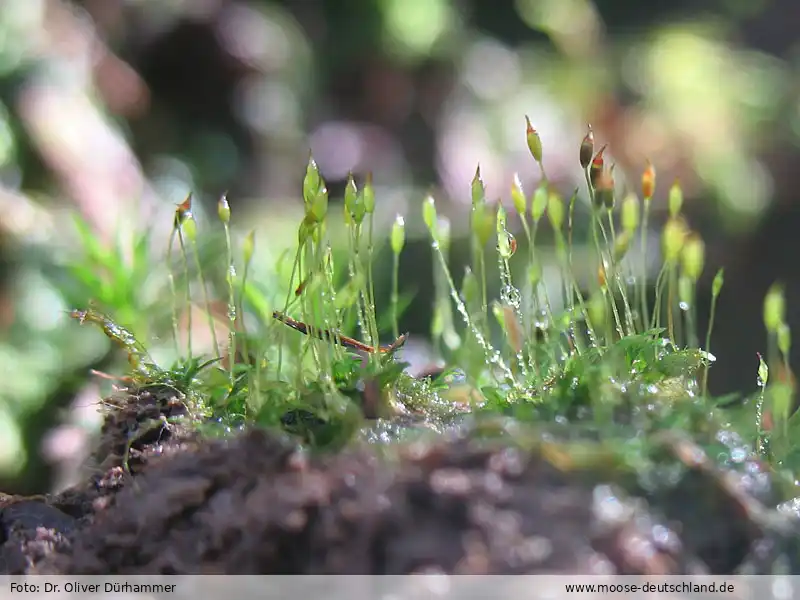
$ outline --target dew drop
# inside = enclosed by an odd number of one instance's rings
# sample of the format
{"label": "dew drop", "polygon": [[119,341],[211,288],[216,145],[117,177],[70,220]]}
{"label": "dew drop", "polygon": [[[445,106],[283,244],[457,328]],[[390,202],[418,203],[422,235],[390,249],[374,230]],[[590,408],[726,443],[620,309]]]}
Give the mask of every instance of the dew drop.
{"label": "dew drop", "polygon": [[510,254],[510,257],[514,255],[517,249],[517,242],[514,236],[510,232],[506,232],[508,242],[508,246]]}
{"label": "dew drop", "polygon": [[747,455],[747,449],[740,447],[736,447],[731,452],[731,460],[736,463],[742,463],[746,459]]}
{"label": "dew drop", "polygon": [[521,302],[521,295],[519,290],[512,285],[504,285],[501,290],[501,302],[516,309],[520,308]]}

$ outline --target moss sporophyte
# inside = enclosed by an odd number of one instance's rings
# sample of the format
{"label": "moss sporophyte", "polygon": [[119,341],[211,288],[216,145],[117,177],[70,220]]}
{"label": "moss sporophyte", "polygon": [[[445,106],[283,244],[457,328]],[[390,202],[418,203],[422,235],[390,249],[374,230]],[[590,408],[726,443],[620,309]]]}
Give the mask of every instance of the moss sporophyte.
{"label": "moss sporophyte", "polygon": [[[216,210],[224,254],[205,251],[205,239],[213,234],[212,223],[201,227],[193,214],[191,195],[176,208],[166,257],[172,326],[152,337],[169,340],[176,358],[172,368],[158,367],[133,332],[154,330],[135,323],[115,324],[148,311],[95,292],[106,300],[92,309],[72,313],[78,321],[94,323],[127,352],[136,386],[166,383],[190,396],[200,412],[222,421],[252,422],[284,428],[288,415],[306,414],[323,429],[300,433],[310,445],[349,439],[364,427],[369,415],[395,413],[364,408],[365,389],[373,402],[404,406],[403,415],[438,422],[457,407],[477,415],[500,415],[540,423],[582,423],[610,436],[624,426],[639,431],[680,425],[688,430],[699,427],[692,409],[699,399],[706,412],[718,409],[708,393],[711,331],[724,278],[721,269],[714,278],[708,327],[702,349],[697,324],[697,287],[705,267],[705,245],[683,212],[683,190],[676,180],[669,189],[660,232],[651,206],[657,191],[655,167],[643,160],[639,196],[615,169],[611,148],[604,144],[595,152],[596,131],[588,126],[574,156],[576,173],[583,182],[567,197],[548,179],[541,137],[527,116],[521,128],[538,182],[527,191],[519,174],[509,182],[510,203],[489,201],[479,166],[463,191],[470,199],[466,265],[456,273],[451,259],[456,233],[430,193],[421,202],[420,219],[397,214],[387,231],[376,235],[375,214],[381,203],[370,174],[347,176],[342,213],[329,211],[329,190],[315,159],[309,156],[302,185],[303,215],[285,272],[276,267],[268,283],[256,280],[251,264],[257,252],[253,230],[240,239],[231,226],[233,209],[226,195],[219,199]],[[741,434],[773,457],[788,457],[792,446],[784,443],[795,419],[789,407],[795,384],[787,365],[791,345],[781,286],[774,286],[765,302],[764,319],[770,338],[763,365],[785,375],[759,387],[757,398],[741,400]],[[403,360],[407,335],[398,332],[411,296],[398,277],[412,221],[421,221],[427,230],[434,262],[429,339],[442,365],[435,376],[411,377]],[[384,246],[392,253],[388,310],[377,308],[379,287],[372,268]],[[646,251],[654,234],[661,240],[662,267],[651,277]],[[207,321],[211,340],[203,346],[199,328]],[[766,413],[772,426],[767,434],[761,429]],[[223,304],[223,319],[212,317]],[[181,251],[173,261],[173,242]],[[642,413],[641,406],[658,406]]]}

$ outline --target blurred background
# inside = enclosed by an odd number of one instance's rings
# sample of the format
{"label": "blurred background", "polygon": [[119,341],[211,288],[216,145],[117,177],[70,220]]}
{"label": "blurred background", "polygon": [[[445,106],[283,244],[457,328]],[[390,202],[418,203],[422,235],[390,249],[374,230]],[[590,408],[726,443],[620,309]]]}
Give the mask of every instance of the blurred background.
{"label": "blurred background", "polygon": [[[626,0],[284,0],[0,0],[0,490],[30,492],[53,484],[55,466],[85,450],[85,432],[97,425],[96,402],[102,391],[88,369],[111,369],[107,339],[67,318],[67,311],[92,301],[126,306],[126,324],[144,335],[163,291],[156,268],[165,249],[175,207],[191,191],[200,228],[214,220],[217,197],[227,191],[236,231],[257,230],[259,283],[268,289],[280,254],[294,243],[302,212],[301,185],[310,149],[329,185],[332,201],[338,203],[349,171],[360,180],[372,171],[376,188],[378,228],[388,228],[398,214],[405,215],[409,239],[400,272],[405,291],[415,294],[401,326],[423,342],[430,331],[432,274],[429,243],[420,218],[421,201],[429,191],[453,224],[453,261],[465,260],[470,182],[479,163],[490,199],[507,199],[515,172],[530,193],[540,177],[525,145],[525,114],[542,136],[546,172],[567,198],[583,181],[577,150],[590,122],[599,146],[608,142],[618,181],[626,177],[634,191],[648,157],[658,172],[652,238],[656,250],[670,184],[680,177],[689,224],[704,236],[708,266],[698,302],[700,316],[707,314],[711,279],[719,266],[727,269],[711,351],[719,358],[711,373],[712,392],[750,391],[756,387],[757,352],[765,349],[760,302],[774,280],[785,283],[791,329],[800,331],[798,250],[800,167],[800,5],[793,0],[677,0],[658,4]],[[126,247],[146,231],[152,246],[128,257]],[[77,232],[72,214],[78,212],[87,226]],[[89,233],[100,245],[86,256]],[[383,263],[387,282],[391,255],[381,253]],[[75,263],[98,267],[76,272]]]}

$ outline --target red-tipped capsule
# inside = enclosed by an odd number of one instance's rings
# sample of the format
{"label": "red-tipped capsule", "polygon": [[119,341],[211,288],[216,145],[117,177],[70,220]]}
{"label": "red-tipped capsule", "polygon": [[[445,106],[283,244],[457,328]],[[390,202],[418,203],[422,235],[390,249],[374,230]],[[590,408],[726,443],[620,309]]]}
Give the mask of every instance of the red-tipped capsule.
{"label": "red-tipped capsule", "polygon": [[186,219],[192,216],[191,210],[192,204],[192,194],[190,192],[182,203],[177,206],[174,215],[173,227],[176,229],[180,228]]}
{"label": "red-tipped capsule", "polygon": [[542,160],[542,144],[539,135],[533,127],[528,117],[526,115],[526,138],[529,149],[532,156],[536,162],[541,164]]}
{"label": "red-tipped capsule", "polygon": [[652,198],[655,192],[656,174],[655,170],[651,162],[648,159],[646,167],[642,175],[642,194],[644,199],[648,200]]}
{"label": "red-tipped capsule", "polygon": [[593,188],[597,188],[597,183],[604,170],[604,159],[603,155],[607,145],[603,145],[592,160],[589,171],[590,181]]}

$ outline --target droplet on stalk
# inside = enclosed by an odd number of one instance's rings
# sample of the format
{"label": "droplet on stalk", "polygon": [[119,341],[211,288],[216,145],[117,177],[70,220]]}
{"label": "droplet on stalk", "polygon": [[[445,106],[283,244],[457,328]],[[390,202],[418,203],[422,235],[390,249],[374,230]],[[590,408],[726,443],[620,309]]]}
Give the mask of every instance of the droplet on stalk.
{"label": "droplet on stalk", "polygon": [[514,255],[517,249],[517,242],[513,234],[507,231],[505,231],[498,234],[498,251],[503,259],[508,260]]}
{"label": "droplet on stalk", "polygon": [[511,233],[507,231],[507,215],[502,203],[498,202],[496,218],[497,249],[501,257],[506,260],[510,259],[516,248],[516,241]]}

